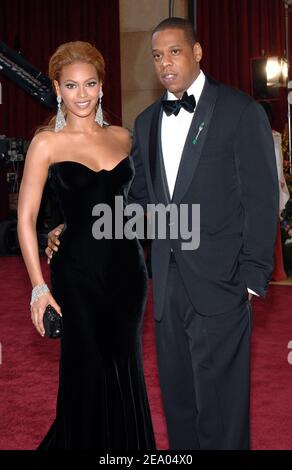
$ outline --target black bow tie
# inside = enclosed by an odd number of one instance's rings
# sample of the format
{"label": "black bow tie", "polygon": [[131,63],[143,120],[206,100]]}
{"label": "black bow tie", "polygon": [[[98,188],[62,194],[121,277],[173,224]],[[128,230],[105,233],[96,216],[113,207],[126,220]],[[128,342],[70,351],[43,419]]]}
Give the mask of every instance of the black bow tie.
{"label": "black bow tie", "polygon": [[165,113],[169,116],[173,114],[177,116],[180,111],[182,107],[187,111],[191,113],[193,113],[196,106],[196,101],[194,96],[193,95],[189,95],[185,92],[180,100],[162,100],[163,109]]}

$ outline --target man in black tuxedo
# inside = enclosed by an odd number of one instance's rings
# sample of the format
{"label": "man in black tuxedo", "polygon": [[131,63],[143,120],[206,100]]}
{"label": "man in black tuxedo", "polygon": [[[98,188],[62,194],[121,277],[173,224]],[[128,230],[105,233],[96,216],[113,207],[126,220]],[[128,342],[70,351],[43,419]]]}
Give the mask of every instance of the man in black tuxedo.
{"label": "man in black tuxedo", "polygon": [[[159,24],[154,31],[152,39],[152,53],[157,74],[166,91],[162,99],[149,106],[135,121],[132,155],[136,171],[129,195],[130,202],[140,203],[147,211],[147,204],[186,205],[191,209],[192,204],[200,204],[200,246],[194,250],[182,249],[182,238],[172,239],[169,235],[164,239],[154,239],[151,243],[151,258],[158,361],[161,386],[171,449],[249,449],[249,404],[251,309],[250,301],[252,294],[265,296],[273,266],[273,256],[278,210],[278,186],[273,141],[270,127],[263,109],[248,96],[234,89],[218,83],[200,72],[202,49],[196,39],[192,25],[184,19],[170,18]],[[51,234],[49,245],[53,248],[56,238]],[[167,216],[171,224],[171,209]]]}
{"label": "man in black tuxedo", "polygon": [[202,51],[191,24],[180,18],[165,19],[155,28],[152,38],[152,51],[155,68],[159,79],[167,91],[162,98],[150,106],[136,119],[134,132],[133,157],[136,173],[130,192],[130,200],[141,203],[146,208],[146,204],[200,204],[201,223],[200,244],[196,250],[182,250],[182,239],[153,239],[151,246],[151,257],[158,360],[160,379],[171,449],[249,449],[249,368],[251,321],[251,308],[250,301],[252,294],[265,295],[272,270],[278,206],[278,188],[273,141],[270,125],[261,107],[248,96],[239,91],[216,82],[202,73],[200,66]]}

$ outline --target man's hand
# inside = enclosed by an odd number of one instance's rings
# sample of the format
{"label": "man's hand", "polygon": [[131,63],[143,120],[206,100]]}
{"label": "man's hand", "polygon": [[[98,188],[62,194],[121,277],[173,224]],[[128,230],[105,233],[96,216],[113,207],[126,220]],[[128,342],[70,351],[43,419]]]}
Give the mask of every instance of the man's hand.
{"label": "man's hand", "polygon": [[60,244],[59,237],[63,230],[64,226],[64,224],[60,224],[60,225],[48,233],[48,245],[46,249],[45,248],[45,252],[48,258],[47,261],[48,265],[49,264],[55,250],[56,253]]}

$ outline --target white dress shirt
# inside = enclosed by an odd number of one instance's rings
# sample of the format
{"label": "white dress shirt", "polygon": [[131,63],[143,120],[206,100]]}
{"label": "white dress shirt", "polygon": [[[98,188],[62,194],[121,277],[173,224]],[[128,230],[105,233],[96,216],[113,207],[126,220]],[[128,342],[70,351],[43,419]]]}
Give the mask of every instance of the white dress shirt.
{"label": "white dress shirt", "polygon": [[[162,151],[166,175],[170,196],[172,198],[178,171],[185,142],[195,111],[194,109],[194,113],[190,113],[183,108],[181,108],[179,113],[177,116],[173,115],[167,116],[165,112],[163,112],[161,127],[161,139]],[[196,80],[192,84],[187,91],[188,95],[194,95],[197,104],[198,104],[205,82],[205,75],[201,70]],[[175,100],[178,98],[168,90],[167,95],[167,100]],[[257,296],[257,293],[248,288],[248,292]]]}
{"label": "white dress shirt", "polygon": [[[161,127],[161,137],[162,151],[167,180],[171,198],[173,195],[174,187],[183,150],[186,139],[194,113],[190,113],[183,108],[181,108],[179,113],[177,116],[173,115],[167,116],[165,112],[163,112]],[[199,75],[187,91],[188,95],[194,95],[197,105],[205,83],[205,75],[201,70]],[[178,100],[175,95],[168,91],[167,96],[167,100]]]}

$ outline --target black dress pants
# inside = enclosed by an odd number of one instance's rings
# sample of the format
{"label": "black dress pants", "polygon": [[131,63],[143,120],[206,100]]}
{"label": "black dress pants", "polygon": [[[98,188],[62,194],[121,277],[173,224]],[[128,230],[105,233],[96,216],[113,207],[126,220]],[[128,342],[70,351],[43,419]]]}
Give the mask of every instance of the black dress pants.
{"label": "black dress pants", "polygon": [[193,308],[175,262],[169,265],[166,298],[162,320],[156,323],[156,338],[160,381],[171,449],[191,450],[196,449],[223,449],[236,450],[249,448],[249,419],[250,357],[251,308],[248,300],[237,308],[220,315],[208,316],[199,315]]}

